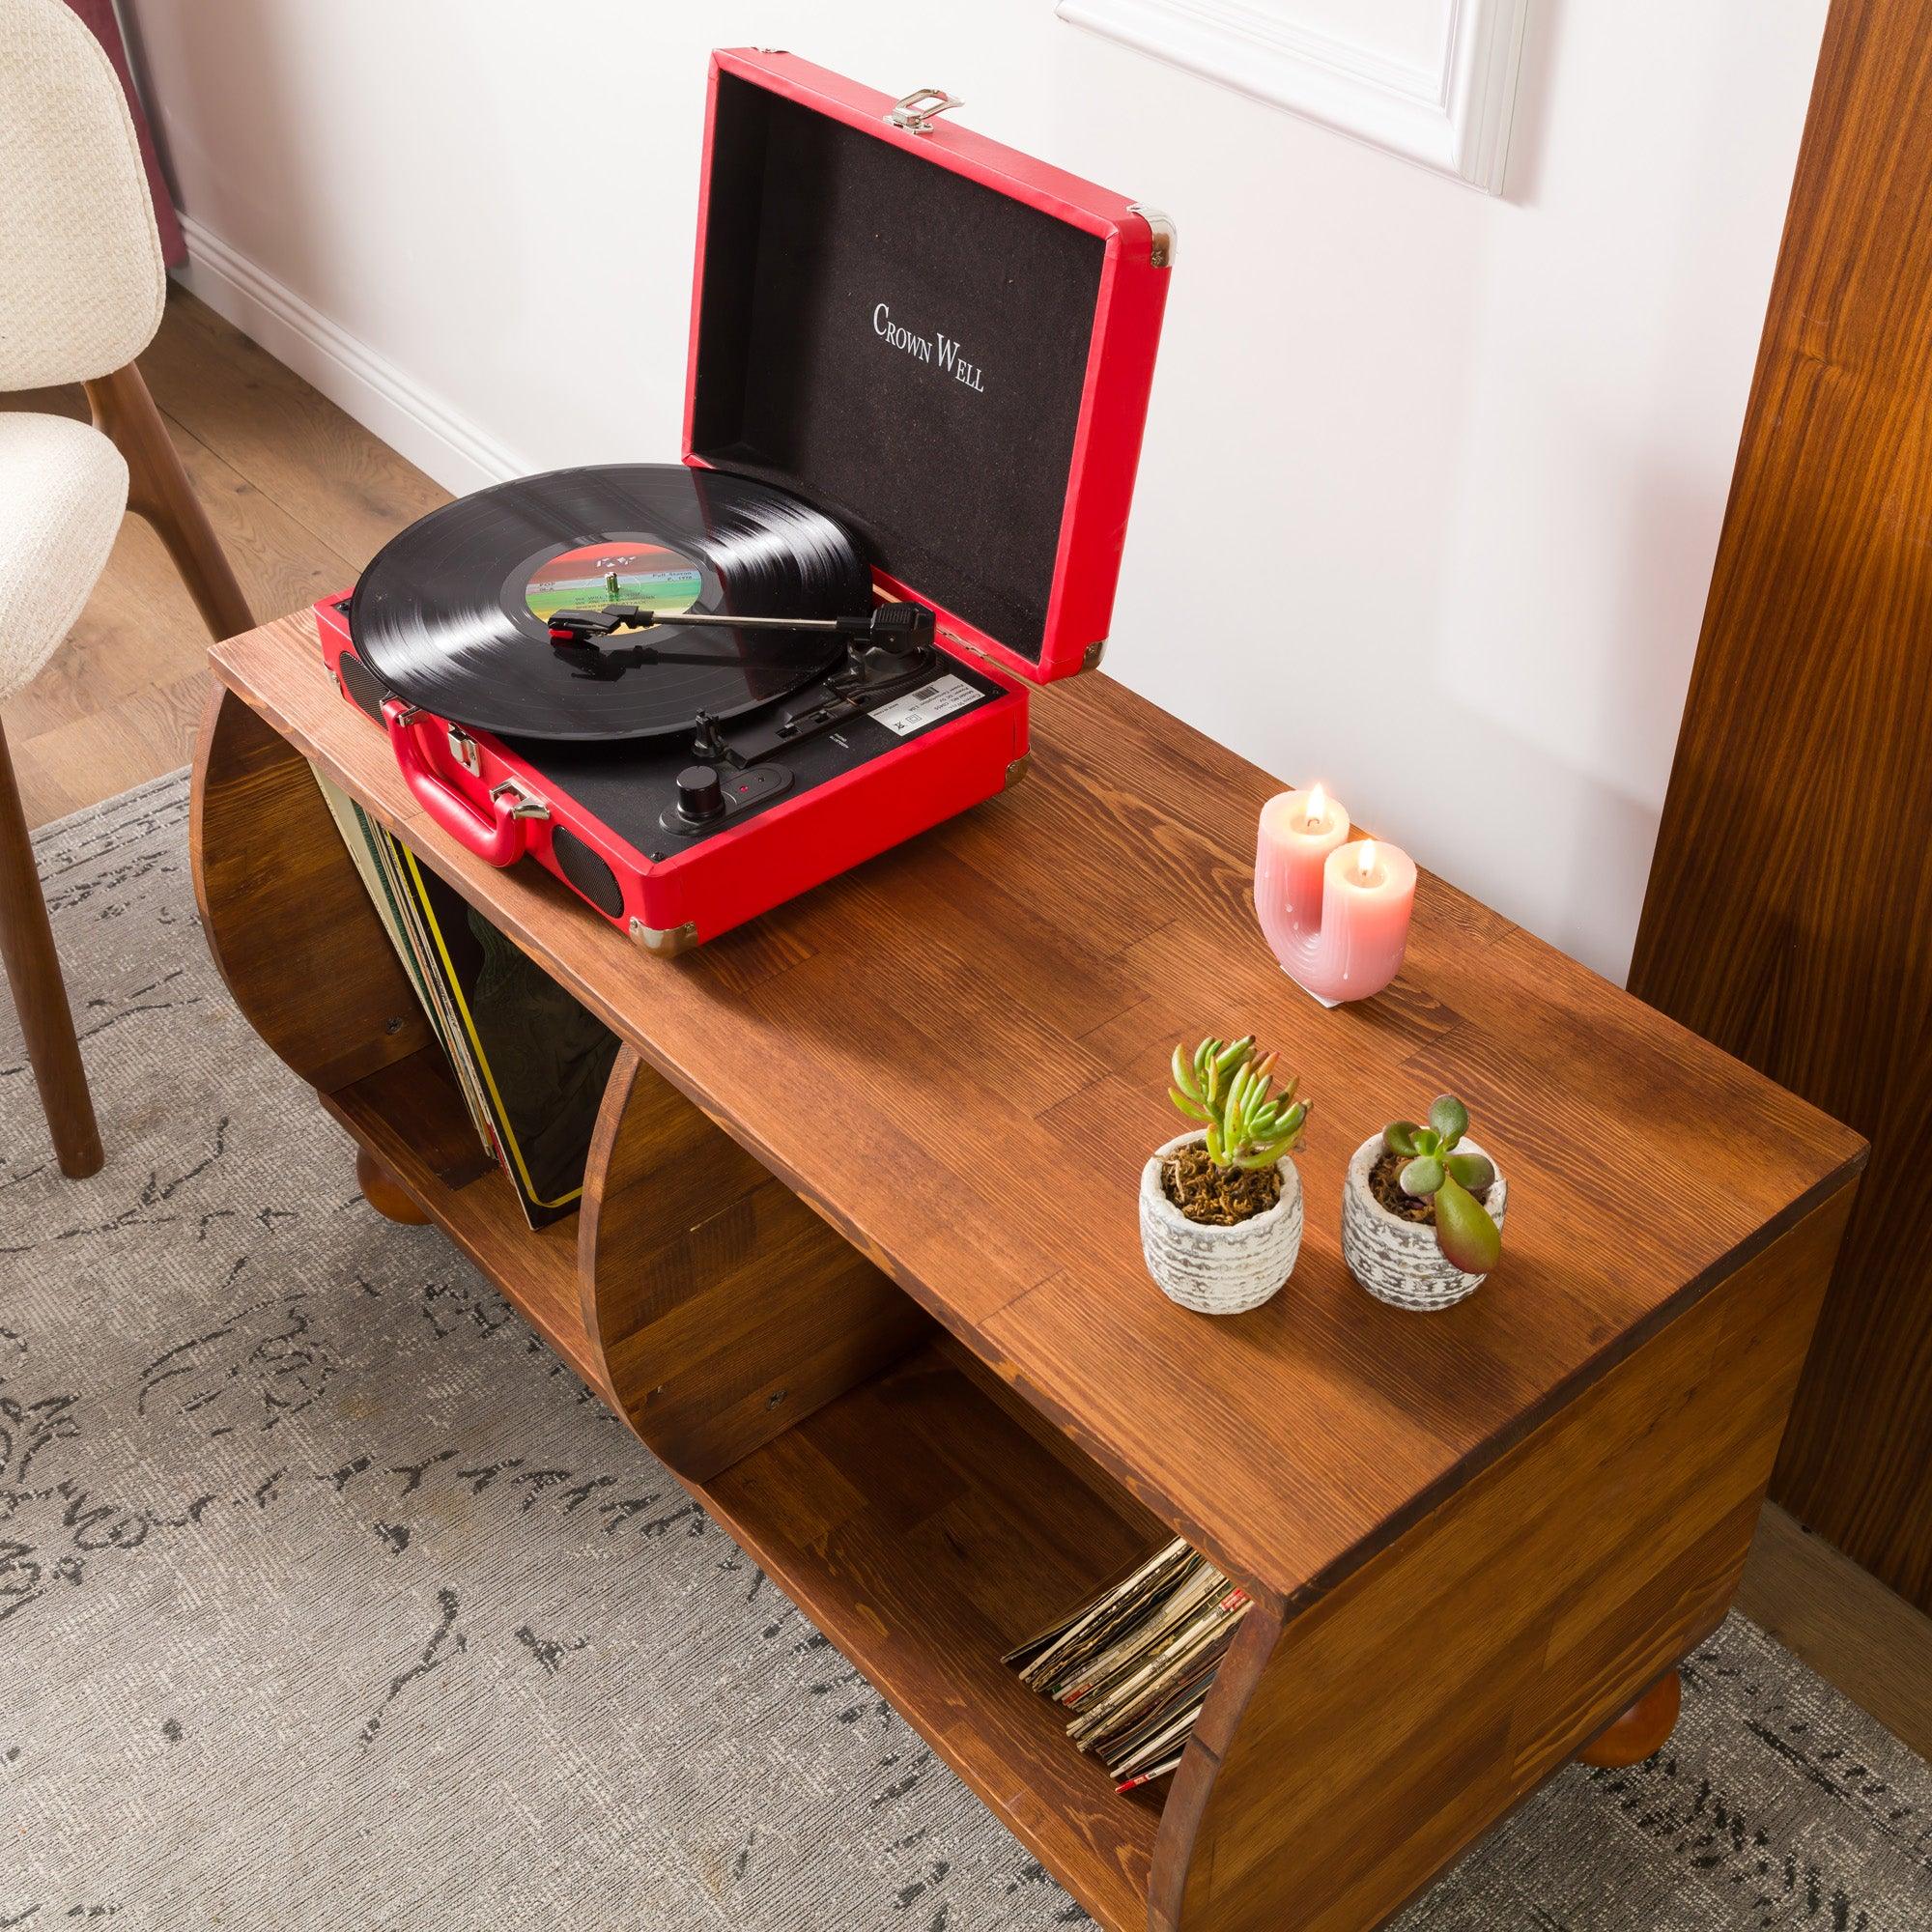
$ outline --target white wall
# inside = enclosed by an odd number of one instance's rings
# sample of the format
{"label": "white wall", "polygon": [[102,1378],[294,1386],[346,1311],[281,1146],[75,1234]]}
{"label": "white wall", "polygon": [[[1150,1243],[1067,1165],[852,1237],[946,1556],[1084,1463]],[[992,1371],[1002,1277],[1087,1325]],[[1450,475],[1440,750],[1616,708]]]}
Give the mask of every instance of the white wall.
{"label": "white wall", "polygon": [[196,285],[453,488],[509,468],[676,455],[705,54],[711,43],[779,43],[895,93],[932,82],[967,98],[966,122],[1172,213],[1181,242],[1108,669],[1286,779],[1324,778],[1359,819],[1613,978],[1626,969],[1690,664],[1826,8],[1821,0],[1538,0],[1527,36],[1506,198],[1476,192],[1057,22],[1049,0],[913,6],[859,0],[668,7],[590,0],[124,0],[178,185],[206,261]]}

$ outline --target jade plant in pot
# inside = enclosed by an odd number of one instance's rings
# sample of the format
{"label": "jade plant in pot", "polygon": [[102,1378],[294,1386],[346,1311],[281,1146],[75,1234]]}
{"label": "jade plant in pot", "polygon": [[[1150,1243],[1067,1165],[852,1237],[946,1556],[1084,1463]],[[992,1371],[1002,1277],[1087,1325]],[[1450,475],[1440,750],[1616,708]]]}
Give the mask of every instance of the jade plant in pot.
{"label": "jade plant in pot", "polygon": [[1293,1270],[1301,1239],[1303,1212],[1300,1178],[1289,1155],[1299,1144],[1308,1114],[1307,1103],[1296,1098],[1296,1080],[1275,1087],[1275,1055],[1257,1056],[1251,1036],[1231,1042],[1208,1037],[1189,1056],[1182,1045],[1174,1050],[1170,1098],[1183,1115],[1204,1124],[1159,1148],[1143,1168],[1139,1208],[1144,1255],[1154,1281],[1171,1299],[1199,1313],[1233,1314],[1255,1308],[1275,1294]]}
{"label": "jade plant in pot", "polygon": [[1499,1260],[1508,1183],[1487,1152],[1467,1135],[1469,1113],[1459,1097],[1444,1094],[1432,1103],[1426,1124],[1398,1119],[1356,1150],[1345,1181],[1342,1227],[1344,1259],[1358,1284],[1378,1298],[1401,1307],[1424,1311],[1448,1307],[1475,1291]]}

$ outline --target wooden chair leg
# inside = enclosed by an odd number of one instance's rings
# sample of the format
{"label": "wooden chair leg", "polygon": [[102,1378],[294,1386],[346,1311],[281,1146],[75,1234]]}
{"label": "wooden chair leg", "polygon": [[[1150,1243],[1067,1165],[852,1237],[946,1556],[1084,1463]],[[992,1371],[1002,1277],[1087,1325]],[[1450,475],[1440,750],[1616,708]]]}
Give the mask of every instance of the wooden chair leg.
{"label": "wooden chair leg", "polygon": [[61,1171],[71,1178],[84,1178],[102,1167],[103,1153],[4,730],[0,727],[0,948]]}
{"label": "wooden chair leg", "polygon": [[147,521],[161,537],[212,634],[219,640],[253,628],[255,620],[185,472],[138,368],[132,363],[85,384],[95,426],[112,438],[130,469],[128,507]]}

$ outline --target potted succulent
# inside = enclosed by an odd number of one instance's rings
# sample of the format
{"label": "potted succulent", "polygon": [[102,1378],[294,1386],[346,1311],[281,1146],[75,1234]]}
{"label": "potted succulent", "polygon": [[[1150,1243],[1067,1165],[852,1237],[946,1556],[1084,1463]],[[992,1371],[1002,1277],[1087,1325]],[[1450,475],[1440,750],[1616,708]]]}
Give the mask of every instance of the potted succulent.
{"label": "potted succulent", "polygon": [[1398,1120],[1360,1146],[1350,1163],[1343,1192],[1343,1257],[1358,1283],[1376,1297],[1401,1307],[1427,1311],[1447,1307],[1472,1293],[1499,1260],[1508,1183],[1489,1155],[1467,1135],[1468,1110],[1454,1094],[1435,1099],[1425,1125]]}
{"label": "potted succulent", "polygon": [[1299,1144],[1309,1107],[1295,1098],[1296,1080],[1274,1089],[1275,1055],[1257,1056],[1251,1036],[1231,1042],[1208,1037],[1188,1056],[1181,1045],[1175,1048],[1170,1097],[1182,1114],[1205,1124],[1163,1145],[1144,1166],[1140,1191],[1140,1224],[1147,1265],[1159,1288],[1179,1304],[1204,1314],[1233,1314],[1258,1307],[1277,1292],[1291,1273],[1298,1252],[1303,1223],[1302,1185],[1290,1154]]}

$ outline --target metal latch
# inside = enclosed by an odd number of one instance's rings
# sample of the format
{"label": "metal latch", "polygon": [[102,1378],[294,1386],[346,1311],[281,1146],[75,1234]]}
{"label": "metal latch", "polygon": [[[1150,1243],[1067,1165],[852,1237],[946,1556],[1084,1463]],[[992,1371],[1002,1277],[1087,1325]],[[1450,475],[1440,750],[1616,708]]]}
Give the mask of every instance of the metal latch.
{"label": "metal latch", "polygon": [[931,131],[934,117],[963,105],[963,101],[940,89],[927,87],[917,90],[899,99],[885,118],[893,127],[917,134],[926,134]]}
{"label": "metal latch", "polygon": [[473,740],[456,724],[451,724],[448,728],[448,743],[451,753],[458,765],[472,775],[480,775],[481,767],[480,754]]}
{"label": "metal latch", "polygon": [[550,810],[546,802],[512,781],[504,781],[490,788],[489,796],[493,802],[506,796],[512,800],[511,816],[518,819],[549,819]]}

